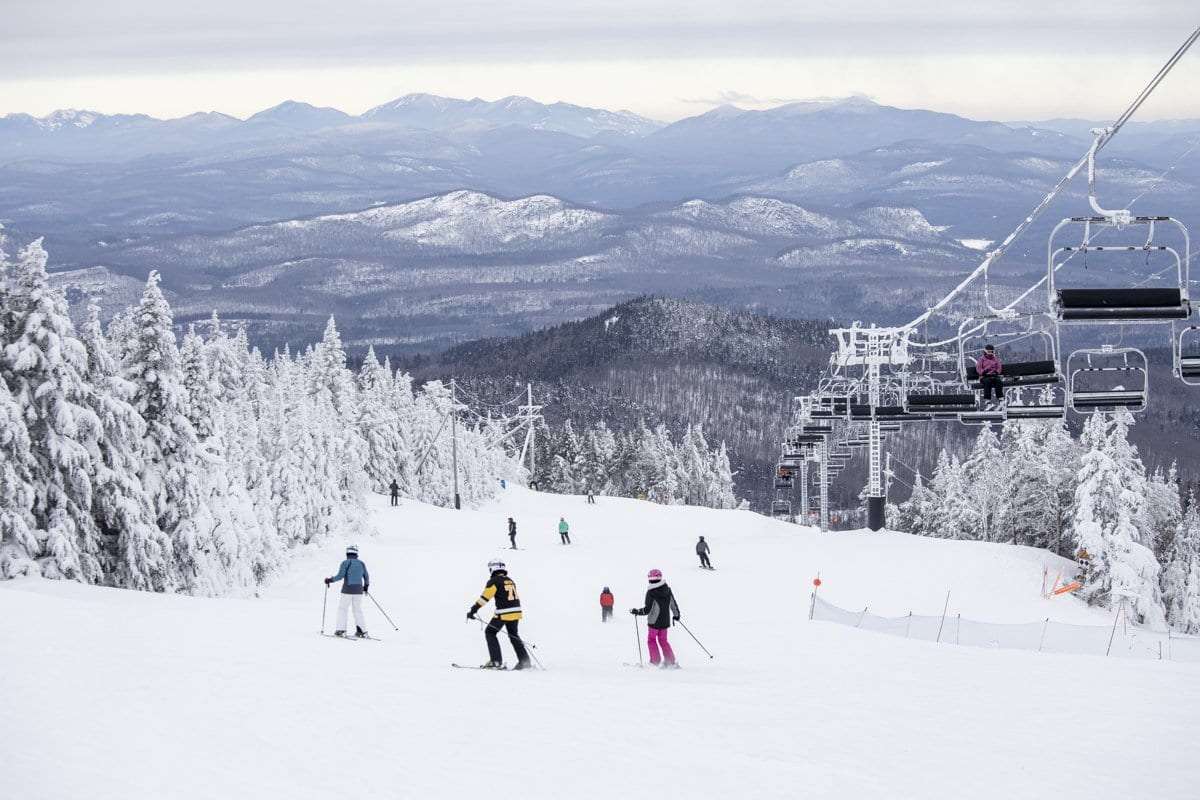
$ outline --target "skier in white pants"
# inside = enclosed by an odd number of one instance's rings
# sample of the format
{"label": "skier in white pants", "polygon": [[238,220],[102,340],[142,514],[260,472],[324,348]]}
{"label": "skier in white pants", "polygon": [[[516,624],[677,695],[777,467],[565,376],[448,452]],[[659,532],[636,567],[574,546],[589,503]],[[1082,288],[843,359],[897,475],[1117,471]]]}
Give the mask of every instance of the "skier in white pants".
{"label": "skier in white pants", "polygon": [[347,547],[345,560],[341,563],[338,573],[334,576],[325,579],[326,585],[339,581],[343,581],[338,609],[337,627],[333,634],[340,637],[345,635],[348,621],[348,612],[352,605],[356,624],[356,636],[364,637],[368,636],[362,610],[362,596],[369,592],[369,576],[365,563],[358,559],[358,548],[352,545]]}

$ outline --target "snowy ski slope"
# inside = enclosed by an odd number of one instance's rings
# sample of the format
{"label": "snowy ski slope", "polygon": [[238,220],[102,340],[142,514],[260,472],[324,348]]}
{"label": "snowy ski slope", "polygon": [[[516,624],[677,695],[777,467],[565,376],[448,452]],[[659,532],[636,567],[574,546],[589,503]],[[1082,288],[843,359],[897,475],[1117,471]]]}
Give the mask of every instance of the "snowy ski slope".
{"label": "snowy ski slope", "polygon": [[[1196,665],[956,647],[901,639],[805,619],[812,577],[820,570],[826,600],[880,613],[938,613],[950,588],[952,613],[998,622],[1063,621],[1102,625],[1111,618],[1069,599],[1041,599],[1042,565],[1061,566],[1053,556],[1026,548],[868,533],[822,534],[743,512],[657,506],[640,501],[552,496],[511,488],[481,510],[456,512],[409,502],[397,510],[374,498],[379,537],[347,535],[298,555],[288,574],[253,598],[219,600],[145,594],[30,579],[0,584],[0,661],[3,665],[4,751],[0,796],[26,800],[375,797],[400,798],[815,798],[1194,798],[1200,795],[1200,762],[1194,757],[1195,725],[1200,716],[1200,669]],[[498,554],[508,561],[527,613],[521,629],[548,668],[546,672],[492,673],[449,669],[450,661],[477,665],[486,658],[481,631],[464,613],[485,582],[487,560]],[[371,630],[382,642],[343,642],[318,636],[323,585],[350,541],[358,544],[372,575],[372,592],[402,629],[394,632],[368,600]],[[623,667],[638,659],[629,607],[640,602],[650,567],[662,568],[678,597],[685,621],[717,657],[710,662],[678,627],[671,636],[684,670],[664,672]],[[692,548],[699,533],[710,539],[716,572],[699,570]],[[605,584],[617,595],[616,619],[602,626],[597,597]],[[518,521],[520,552],[506,550],[505,518]],[[572,525],[572,546],[560,546],[555,524],[562,513]],[[328,631],[337,599],[331,590]]]}

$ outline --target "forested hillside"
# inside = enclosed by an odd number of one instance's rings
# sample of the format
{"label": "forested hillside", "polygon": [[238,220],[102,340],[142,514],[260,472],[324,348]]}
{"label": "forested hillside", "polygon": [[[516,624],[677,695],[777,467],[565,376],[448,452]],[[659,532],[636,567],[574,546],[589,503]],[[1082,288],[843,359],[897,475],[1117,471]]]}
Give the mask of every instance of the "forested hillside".
{"label": "forested hillside", "polygon": [[[513,338],[485,339],[462,344],[434,357],[417,357],[404,363],[417,380],[456,377],[479,398],[496,404],[512,399],[529,381],[549,423],[556,427],[569,418],[580,432],[602,420],[615,432],[635,432],[644,420],[651,428],[662,422],[678,438],[689,425],[700,425],[710,445],[726,443],[739,498],[749,499],[755,509],[764,510],[772,494],[768,485],[793,396],[811,389],[833,350],[826,321],[788,319],[662,297],[644,297],[613,307],[594,316]],[[1200,441],[1195,434],[1200,417],[1191,391],[1173,378],[1165,367],[1170,354],[1152,351],[1151,403],[1129,435],[1151,469],[1176,465],[1185,485],[1200,475]],[[913,482],[913,469],[929,476],[942,450],[965,458],[977,430],[954,423],[910,425],[888,442],[898,479]],[[854,507],[866,476],[862,459],[855,459],[834,486],[832,497],[836,507]],[[893,489],[903,499],[909,490],[899,481]],[[1078,436],[1082,422],[1072,417],[1069,428]]]}
{"label": "forested hillside", "polygon": [[620,304],[598,315],[509,339],[486,339],[457,346],[432,359],[417,359],[407,363],[417,380],[456,376],[471,392],[496,403],[510,398],[529,380],[551,426],[570,419],[580,430],[602,420],[615,431],[636,431],[643,421],[652,428],[660,422],[679,437],[689,425],[701,426],[711,446],[727,445],[739,497],[763,502],[791,393],[814,379],[828,359],[826,322],[784,319],[673,299],[647,297]]}

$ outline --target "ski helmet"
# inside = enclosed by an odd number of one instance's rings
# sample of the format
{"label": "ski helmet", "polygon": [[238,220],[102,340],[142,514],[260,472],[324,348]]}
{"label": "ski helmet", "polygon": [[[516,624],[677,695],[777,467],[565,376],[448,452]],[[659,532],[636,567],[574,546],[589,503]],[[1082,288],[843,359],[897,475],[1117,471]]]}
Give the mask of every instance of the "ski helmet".
{"label": "ski helmet", "polygon": [[990,353],[995,351],[995,347],[994,344],[986,344],[984,348],[985,352],[989,352]]}
{"label": "ski helmet", "polygon": [[358,556],[358,549],[356,545],[348,545],[346,548],[346,555],[353,555]]}
{"label": "ski helmet", "polygon": [[648,573],[648,579],[650,583],[660,583],[663,579],[663,575],[660,569],[651,569]]}
{"label": "ski helmet", "polygon": [[506,565],[502,560],[495,558],[488,562],[488,568],[490,572],[502,571],[506,570]]}

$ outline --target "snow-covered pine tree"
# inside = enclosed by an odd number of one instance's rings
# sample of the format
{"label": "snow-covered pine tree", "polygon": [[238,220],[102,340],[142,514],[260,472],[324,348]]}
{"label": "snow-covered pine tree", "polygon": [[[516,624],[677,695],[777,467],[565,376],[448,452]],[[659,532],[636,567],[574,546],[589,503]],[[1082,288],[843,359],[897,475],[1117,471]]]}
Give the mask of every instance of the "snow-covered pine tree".
{"label": "snow-covered pine tree", "polygon": [[980,429],[971,453],[962,466],[963,489],[967,502],[974,511],[974,529],[970,531],[970,537],[986,541],[996,541],[1009,538],[1010,534],[1004,528],[1002,523],[1008,515],[1009,491],[1009,464],[990,425],[985,425]]}
{"label": "snow-covered pine tree", "polygon": [[1154,627],[1162,626],[1164,619],[1159,582],[1159,567],[1150,548],[1143,543],[1143,534],[1136,525],[1144,516],[1145,479],[1136,451],[1127,441],[1128,415],[1116,413],[1110,425],[1098,412],[1087,420],[1081,439],[1084,451],[1075,498],[1073,528],[1084,586],[1080,593],[1089,603],[1111,606],[1120,598],[1128,601],[1138,620]]}
{"label": "snow-covered pine tree", "polygon": [[143,461],[142,444],[146,424],[132,405],[133,387],[120,376],[120,366],[111,353],[101,327],[98,307],[92,305],[81,332],[88,363],[87,380],[94,389],[93,409],[99,419],[102,433],[97,442],[97,451],[93,456],[94,477],[93,512],[101,531],[109,543],[104,564],[108,582],[121,587],[153,591],[168,591],[176,587],[176,575],[170,538],[156,526],[152,502],[138,476]]}
{"label": "snow-covered pine tree", "polygon": [[712,454],[709,475],[709,485],[706,491],[707,502],[710,507],[731,509],[739,506],[735,493],[732,470],[725,442],[723,440],[718,449]]}
{"label": "snow-covered pine tree", "polygon": [[973,503],[964,478],[964,470],[957,458],[949,458],[943,450],[939,458],[930,487],[936,503],[928,517],[929,523],[926,534],[938,538],[973,539],[979,529],[979,511]]}
{"label": "snow-covered pine tree", "polygon": [[103,538],[92,514],[93,474],[92,454],[97,452],[101,424],[93,410],[93,389],[86,381],[87,353],[70,320],[65,299],[48,285],[45,251],[39,239],[20,251],[15,263],[6,266],[5,315],[3,350],[0,354],[0,373],[21,413],[30,441],[29,479],[36,491],[37,500],[32,509],[36,550],[25,555],[37,561],[42,576],[96,582],[102,578]]}
{"label": "snow-covered pine tree", "polygon": [[1189,499],[1187,512],[1182,517],[1163,571],[1163,596],[1168,621],[1175,629],[1188,634],[1200,634],[1200,509],[1196,504],[1196,499],[1193,494]]}
{"label": "snow-covered pine tree", "polygon": [[182,587],[192,593],[217,594],[226,587],[218,556],[213,551],[212,537],[218,522],[205,503],[207,469],[196,432],[188,418],[187,399],[178,349],[172,327],[172,312],[161,291],[157,272],[151,272],[140,302],[132,318],[131,341],[125,343],[125,377],[134,387],[132,402],[147,425],[143,445],[144,460],[139,475],[151,499],[158,527],[170,536]]}
{"label": "snow-covered pine tree", "polygon": [[[39,541],[34,531],[36,524],[32,514],[35,492],[30,476],[33,461],[28,433],[19,407],[9,392],[6,381],[0,376],[0,577],[5,579],[38,571],[34,558],[39,548]],[[5,293],[0,285],[0,301],[5,300]]]}
{"label": "snow-covered pine tree", "polygon": [[1169,556],[1175,535],[1183,514],[1176,468],[1173,463],[1165,473],[1161,468],[1155,469],[1147,481],[1146,488],[1145,518],[1139,527],[1149,539],[1145,543],[1151,547],[1159,563],[1165,563]]}

